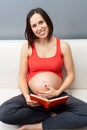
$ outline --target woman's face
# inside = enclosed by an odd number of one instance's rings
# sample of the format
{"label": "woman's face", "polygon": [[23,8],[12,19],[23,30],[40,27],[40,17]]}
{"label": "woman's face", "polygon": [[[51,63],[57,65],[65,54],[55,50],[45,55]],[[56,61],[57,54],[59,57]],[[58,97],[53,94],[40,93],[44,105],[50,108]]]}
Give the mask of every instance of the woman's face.
{"label": "woman's face", "polygon": [[49,31],[49,30],[48,26],[43,18],[40,14],[36,13],[30,18],[30,22],[31,28],[35,36],[41,39],[47,38]]}

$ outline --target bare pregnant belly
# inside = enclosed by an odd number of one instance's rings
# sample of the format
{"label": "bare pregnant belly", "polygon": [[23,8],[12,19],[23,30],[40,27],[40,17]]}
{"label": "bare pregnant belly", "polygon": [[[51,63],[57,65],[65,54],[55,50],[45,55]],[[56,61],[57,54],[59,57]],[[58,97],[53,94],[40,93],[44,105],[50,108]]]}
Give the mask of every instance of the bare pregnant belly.
{"label": "bare pregnant belly", "polygon": [[40,73],[35,75],[29,82],[30,89],[35,93],[38,91],[46,91],[47,90],[45,86],[48,85],[46,86],[52,87],[56,89],[58,89],[62,83],[62,79],[54,73],[50,72],[42,72]]}

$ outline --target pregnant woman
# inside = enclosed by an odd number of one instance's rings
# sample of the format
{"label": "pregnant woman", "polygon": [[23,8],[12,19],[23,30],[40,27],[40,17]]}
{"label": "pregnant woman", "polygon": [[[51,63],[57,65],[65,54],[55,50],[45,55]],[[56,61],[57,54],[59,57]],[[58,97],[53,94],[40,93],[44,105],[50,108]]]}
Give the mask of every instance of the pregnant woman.
{"label": "pregnant woman", "polygon": [[[71,94],[68,100],[65,104],[53,107],[48,110],[42,107],[39,103],[34,101],[30,99],[30,93],[33,93],[46,98],[52,98],[61,94],[67,93],[65,92],[71,85],[74,80],[75,76],[74,71],[74,66],[70,47],[69,45],[53,35],[53,25],[51,20],[47,13],[42,9],[40,8],[35,8],[30,11],[27,16],[26,21],[25,37],[27,42],[24,44],[21,50],[20,62],[19,79],[19,86],[22,93],[22,94],[12,98],[7,101],[0,106],[0,121],[9,124],[17,125],[21,126],[17,129],[20,130],[50,130],[78,128],[87,125],[87,103],[84,102],[78,99],[73,97],[72,98]],[[64,78],[62,74],[62,69],[64,68],[66,73],[65,78]]]}

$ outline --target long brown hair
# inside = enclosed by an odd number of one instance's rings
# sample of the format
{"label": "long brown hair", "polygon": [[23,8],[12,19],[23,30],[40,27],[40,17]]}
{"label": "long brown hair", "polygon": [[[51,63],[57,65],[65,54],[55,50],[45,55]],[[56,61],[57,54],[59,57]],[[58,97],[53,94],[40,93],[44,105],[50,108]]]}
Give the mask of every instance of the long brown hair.
{"label": "long brown hair", "polygon": [[30,22],[30,18],[36,13],[40,14],[42,16],[46,23],[49,29],[49,32],[47,37],[49,41],[49,39],[50,39],[53,33],[53,24],[48,14],[41,8],[34,8],[36,9],[32,9],[27,15],[26,20],[26,26],[25,33],[25,37],[28,41],[28,47],[33,43],[36,38],[37,40],[37,38],[34,34],[31,28]]}

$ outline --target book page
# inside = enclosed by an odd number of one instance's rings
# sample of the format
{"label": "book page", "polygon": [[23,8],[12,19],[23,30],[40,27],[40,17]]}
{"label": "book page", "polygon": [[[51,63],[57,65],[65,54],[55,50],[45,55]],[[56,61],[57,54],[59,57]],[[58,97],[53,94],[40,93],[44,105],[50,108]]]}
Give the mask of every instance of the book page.
{"label": "book page", "polygon": [[50,99],[50,103],[51,102],[59,100],[66,99],[70,96],[66,95],[68,96],[59,97],[52,99]]}
{"label": "book page", "polygon": [[39,99],[44,101],[49,102],[49,100],[45,98],[34,94],[30,94],[30,97],[33,101],[33,99],[39,101]]}

